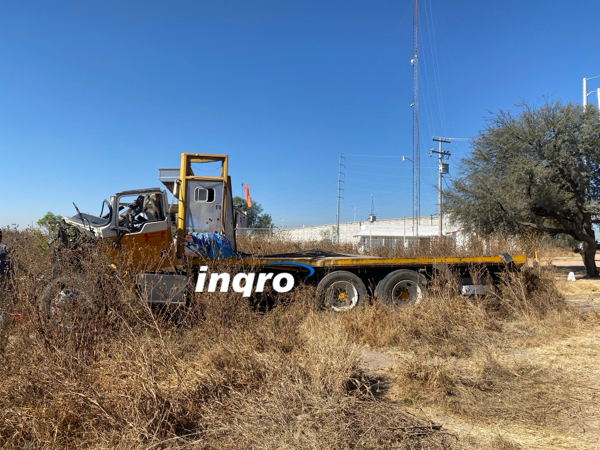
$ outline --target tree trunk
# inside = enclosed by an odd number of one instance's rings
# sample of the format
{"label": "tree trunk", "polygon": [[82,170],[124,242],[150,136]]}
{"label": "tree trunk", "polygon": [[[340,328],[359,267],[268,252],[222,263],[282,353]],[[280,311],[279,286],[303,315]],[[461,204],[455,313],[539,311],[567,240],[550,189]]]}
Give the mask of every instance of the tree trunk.
{"label": "tree trunk", "polygon": [[597,246],[595,238],[595,233],[592,226],[592,215],[588,212],[584,212],[582,217],[583,233],[583,246],[581,255],[586,269],[587,275],[590,278],[597,278],[599,275],[595,261]]}
{"label": "tree trunk", "polygon": [[591,278],[595,278],[599,276],[595,261],[596,251],[597,245],[594,239],[592,244],[586,241],[582,241],[583,247],[581,253],[582,258],[586,269],[587,276]]}

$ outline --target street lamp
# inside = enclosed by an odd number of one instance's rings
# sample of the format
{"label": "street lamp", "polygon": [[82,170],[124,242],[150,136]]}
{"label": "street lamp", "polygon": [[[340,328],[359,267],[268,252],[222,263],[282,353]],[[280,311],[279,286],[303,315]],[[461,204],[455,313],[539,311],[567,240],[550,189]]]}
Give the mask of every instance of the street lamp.
{"label": "street lamp", "polygon": [[[587,98],[590,94],[594,92],[594,91],[587,92],[587,80],[595,79],[600,77],[600,75],[592,77],[584,78],[583,79],[583,105],[584,109],[586,108],[587,104]],[[600,108],[600,88],[596,90],[599,104],[599,110]]]}
{"label": "street lamp", "polygon": [[[598,106],[599,104],[598,108],[600,109],[600,88],[599,88],[594,91],[591,91],[587,93],[586,97],[596,92],[597,96]],[[584,110],[587,106],[587,100],[586,103],[584,105]]]}
{"label": "street lamp", "polygon": [[355,222],[355,218],[356,212],[357,207],[355,206],[351,206],[351,209],[352,207],[354,211],[353,222]]}
{"label": "street lamp", "polygon": [[[418,235],[418,220],[417,218],[417,222],[415,222],[415,217],[414,210],[413,208],[412,220],[413,238]],[[402,161],[407,161],[407,160],[413,163],[413,175],[414,173],[414,161],[406,156],[402,156]],[[413,185],[413,191],[412,195],[414,198],[414,182]]]}

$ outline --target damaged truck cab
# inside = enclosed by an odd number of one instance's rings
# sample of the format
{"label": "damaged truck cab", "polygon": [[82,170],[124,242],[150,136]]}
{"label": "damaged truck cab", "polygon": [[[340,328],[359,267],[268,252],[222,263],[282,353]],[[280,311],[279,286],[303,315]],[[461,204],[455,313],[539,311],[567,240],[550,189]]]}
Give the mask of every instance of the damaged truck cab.
{"label": "damaged truck cab", "polygon": [[119,192],[110,198],[110,202],[105,199],[99,217],[83,213],[79,213],[69,218],[64,219],[66,224],[75,227],[81,232],[91,237],[100,239],[108,245],[114,264],[125,265],[141,270],[158,269],[164,264],[169,264],[172,235],[166,192],[158,188],[152,188]]}
{"label": "damaged truck cab", "polygon": [[232,200],[231,180],[227,173],[228,159],[227,155],[209,155],[183,153],[179,168],[159,168],[159,179],[172,194],[170,204],[166,191],[159,188],[142,189],[119,192],[104,202],[99,216],[80,213],[65,219],[65,223],[90,237],[102,240],[107,246],[113,265],[129,272],[139,274],[137,281],[140,294],[151,303],[177,303],[184,300],[183,294],[190,281],[186,275],[190,267],[199,267],[209,259],[233,256],[236,251],[235,224],[237,219]]}

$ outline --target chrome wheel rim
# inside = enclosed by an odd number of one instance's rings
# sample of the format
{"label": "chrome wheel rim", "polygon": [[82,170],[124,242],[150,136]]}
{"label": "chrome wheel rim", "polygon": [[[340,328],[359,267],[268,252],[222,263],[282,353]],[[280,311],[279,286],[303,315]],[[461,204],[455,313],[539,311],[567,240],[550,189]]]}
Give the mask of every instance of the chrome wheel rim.
{"label": "chrome wheel rim", "polygon": [[326,290],[326,304],[330,306],[332,310],[337,312],[350,310],[356,307],[359,295],[357,290],[351,282],[345,281],[336,281]]}
{"label": "chrome wheel rim", "polygon": [[422,291],[418,283],[410,280],[402,280],[394,285],[392,289],[391,295],[391,299],[394,304],[399,305],[407,304],[412,303],[419,303],[422,297]]}

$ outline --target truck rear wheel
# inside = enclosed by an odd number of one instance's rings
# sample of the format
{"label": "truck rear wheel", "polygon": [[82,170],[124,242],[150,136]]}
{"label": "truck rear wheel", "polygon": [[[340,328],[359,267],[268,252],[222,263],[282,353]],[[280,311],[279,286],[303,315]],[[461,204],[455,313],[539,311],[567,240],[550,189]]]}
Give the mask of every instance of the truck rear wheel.
{"label": "truck rear wheel", "polygon": [[350,310],[363,305],[368,295],[366,287],[362,280],[356,275],[347,271],[334,271],[323,278],[318,285],[316,294],[319,302],[322,307],[338,312]]}
{"label": "truck rear wheel", "polygon": [[425,286],[426,280],[424,276],[412,270],[401,269],[392,272],[385,276],[377,285],[375,291],[375,296],[381,301],[390,306],[402,306],[417,303],[421,301],[425,292]]}

